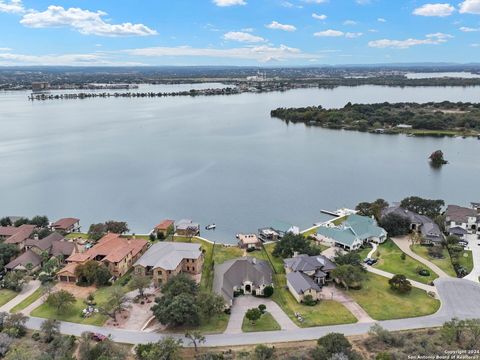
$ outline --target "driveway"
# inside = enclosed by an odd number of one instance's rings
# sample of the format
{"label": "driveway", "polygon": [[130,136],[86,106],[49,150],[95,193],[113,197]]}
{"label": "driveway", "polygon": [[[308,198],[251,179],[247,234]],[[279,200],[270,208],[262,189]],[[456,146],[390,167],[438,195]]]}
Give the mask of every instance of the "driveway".
{"label": "driveway", "polygon": [[472,272],[465,277],[463,278],[465,279],[473,281],[478,283],[479,282],[480,272],[480,246],[477,244],[480,244],[480,241],[475,234],[470,234],[466,236],[469,242],[468,248],[472,251],[473,260],[473,264],[474,266]]}
{"label": "driveway", "polygon": [[433,271],[441,278],[447,278],[451,277],[447,274],[435,264],[419,255],[413,252],[410,248],[411,242],[408,236],[402,237],[391,238],[397,246],[405,253],[416,260],[422,263],[428,267]]}
{"label": "driveway", "polygon": [[327,293],[324,299],[329,300],[334,300],[342,304],[357,318],[358,322],[363,323],[370,323],[374,321],[362,307],[356,302],[344,291],[334,286],[323,287],[323,292]]}
{"label": "driveway", "polygon": [[[435,281],[442,304],[438,312],[432,315],[422,317],[382,321],[377,322],[383,327],[391,331],[437,327],[454,317],[462,319],[471,319],[480,318],[480,308],[478,304],[480,300],[480,284],[462,279],[441,279]],[[257,333],[219,334],[206,336],[206,343],[202,346],[228,346],[258,344],[293,341],[313,340],[332,332],[338,332],[347,335],[359,335],[366,334],[374,323],[362,323],[306,328],[298,328],[286,330]],[[61,322],[61,333],[78,336],[85,331],[99,332],[107,335],[111,334],[113,341],[133,344],[155,342],[162,338],[163,334],[115,329],[107,329],[99,327],[65,322]],[[41,323],[45,320],[37,318],[28,318],[27,327],[31,329],[39,330]],[[184,338],[178,334],[178,338]]]}
{"label": "driveway", "polygon": [[0,312],[10,312],[10,310],[28,297],[33,293],[39,288],[41,284],[39,280],[33,280],[23,286],[23,288],[19,294],[14,298],[7,303],[0,307]]}
{"label": "driveway", "polygon": [[234,303],[231,309],[231,313],[227,327],[224,334],[238,334],[242,333],[242,325],[244,316],[247,310],[251,308],[255,308],[262,304],[266,305],[266,311],[270,313],[278,323],[282,330],[291,330],[298,329],[298,327],[283,311],[273,300],[264,298],[259,298],[252,296],[239,296],[234,299]]}

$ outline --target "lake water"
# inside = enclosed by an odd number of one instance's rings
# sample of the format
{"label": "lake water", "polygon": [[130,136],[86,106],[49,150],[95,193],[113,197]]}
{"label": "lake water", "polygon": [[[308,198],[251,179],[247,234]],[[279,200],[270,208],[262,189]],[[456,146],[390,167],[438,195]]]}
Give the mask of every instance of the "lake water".
{"label": "lake water", "polygon": [[[0,93],[0,215],[25,215],[46,214],[52,219],[65,216],[79,217],[85,231],[90,223],[114,219],[127,221],[134,232],[145,233],[163,218],[190,218],[204,225],[215,222],[218,230],[202,233],[205,237],[233,244],[236,233],[254,231],[275,221],[285,221],[306,228],[321,219],[320,210],[355,206],[358,202],[382,197],[390,201],[396,201],[410,195],[438,198],[463,205],[471,201],[480,201],[480,141],[476,139],[446,138],[416,138],[331,130],[294,125],[270,118],[270,110],[280,106],[322,105],[326,107],[340,107],[349,101],[362,103],[410,101],[479,101],[480,88],[396,88],[364,86],[330,89],[303,89],[280,93],[244,94],[233,96],[138,99],[119,98],[36,102],[27,102],[27,92]],[[426,158],[436,149],[442,149],[450,163],[439,170],[431,169]]]}

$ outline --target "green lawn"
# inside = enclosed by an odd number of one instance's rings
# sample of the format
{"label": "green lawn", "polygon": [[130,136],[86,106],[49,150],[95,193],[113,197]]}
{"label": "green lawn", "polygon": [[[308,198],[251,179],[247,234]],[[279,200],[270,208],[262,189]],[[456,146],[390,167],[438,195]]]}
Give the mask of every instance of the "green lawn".
{"label": "green lawn", "polygon": [[[33,310],[30,316],[53,319],[77,323],[101,326],[109,318],[105,315],[97,313],[88,318],[82,318],[82,310],[86,308],[86,305],[83,299],[79,299],[77,298],[75,303],[64,313],[57,313],[56,309],[45,303]],[[117,284],[110,287],[104,287],[100,288],[94,292],[94,296],[97,307],[102,307],[107,304],[110,292],[113,286],[118,286]],[[121,287],[126,293],[128,290],[128,286]]]}
{"label": "green lawn", "polygon": [[[357,320],[352,313],[348,310],[339,302],[328,300],[324,300],[313,306],[308,306],[298,303],[286,287],[286,279],[284,274],[280,274],[275,276],[275,290],[272,298],[297,325],[301,327],[307,327],[355,323]],[[295,312],[301,314],[304,320],[301,324],[295,316]]]}
{"label": "green lawn", "polygon": [[401,318],[416,317],[434,313],[440,308],[440,301],[432,298],[424,291],[414,287],[409,294],[401,295],[396,293],[391,290],[387,279],[381,276],[370,273],[369,272],[361,290],[349,290],[348,293],[373,319],[378,320],[397,319]]}
{"label": "green lawn", "polygon": [[430,261],[436,265],[446,273],[452,277],[456,277],[456,273],[453,267],[450,256],[448,252],[444,247],[442,250],[443,258],[439,259],[430,257],[428,253],[428,247],[416,244],[418,245],[411,245],[410,247],[413,252],[422,257]]}
{"label": "green lawn", "polygon": [[252,324],[251,321],[244,317],[242,325],[242,332],[257,332],[270,331],[281,330],[280,326],[270,313],[266,312],[268,313],[263,314],[260,319],[255,322],[255,324]]}
{"label": "green lawn", "polygon": [[223,313],[212,318],[208,321],[202,321],[199,326],[195,327],[184,326],[166,329],[165,332],[178,334],[179,333],[184,333],[190,330],[197,330],[204,334],[215,334],[222,333],[226,330],[228,323],[229,315]]}
{"label": "green lawn", "polygon": [[16,313],[21,311],[30,305],[41,297],[43,293],[43,289],[39,288],[28,297],[14,307],[9,311],[12,313]]}
{"label": "green lawn", "polygon": [[80,233],[74,232],[76,233],[70,233],[65,236],[66,239],[72,239],[76,238],[89,239],[89,235],[85,233]]}
{"label": "green lawn", "polygon": [[[427,284],[439,277],[425,265],[412,258],[407,255],[403,261],[401,257],[403,253],[393,241],[389,239],[384,244],[380,245],[374,255],[374,257],[379,259],[378,263],[373,266],[377,268],[394,274],[403,274],[409,279]],[[430,271],[430,276],[421,276],[416,272],[417,267],[421,267]],[[363,252],[361,252],[362,256]]]}
{"label": "green lawn", "polygon": [[458,260],[460,265],[464,267],[467,271],[469,274],[473,269],[473,261],[472,252],[470,251],[464,251],[462,255],[460,255]]}
{"label": "green lawn", "polygon": [[18,293],[11,290],[5,289],[1,289],[0,292],[0,306],[2,306],[7,303],[18,295]]}

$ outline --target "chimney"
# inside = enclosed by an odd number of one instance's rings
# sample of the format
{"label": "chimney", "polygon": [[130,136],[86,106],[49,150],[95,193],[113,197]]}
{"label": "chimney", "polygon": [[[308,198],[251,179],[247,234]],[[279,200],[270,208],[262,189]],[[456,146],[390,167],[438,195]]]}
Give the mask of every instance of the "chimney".
{"label": "chimney", "polygon": [[299,256],[299,254],[296,250],[293,255],[293,258],[295,258]]}
{"label": "chimney", "polygon": [[38,241],[39,239],[39,238],[38,234],[34,234],[34,240]]}

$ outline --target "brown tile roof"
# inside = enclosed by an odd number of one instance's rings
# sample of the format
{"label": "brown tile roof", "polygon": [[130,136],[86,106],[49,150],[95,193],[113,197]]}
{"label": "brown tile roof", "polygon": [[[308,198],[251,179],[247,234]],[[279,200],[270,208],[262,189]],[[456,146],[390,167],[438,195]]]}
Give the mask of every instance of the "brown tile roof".
{"label": "brown tile roof", "polygon": [[64,268],[60,269],[57,273],[57,275],[63,275],[61,274],[71,275],[75,276],[75,271],[78,264],[76,263],[68,263]]}
{"label": "brown tile roof", "polygon": [[61,255],[65,257],[69,257],[74,251],[76,247],[74,242],[64,241],[66,240],[59,240],[61,241],[56,241],[52,242],[52,246],[51,248],[50,255],[55,256],[59,256]]}
{"label": "brown tile roof", "polygon": [[63,218],[61,219],[60,219],[54,223],[52,225],[53,228],[61,230],[67,230],[72,226],[79,222],[80,220],[76,218]]}
{"label": "brown tile roof", "polygon": [[119,234],[109,233],[100,239],[98,243],[84,253],[80,254],[74,254],[67,259],[68,262],[82,262],[90,259],[94,259],[98,256],[104,256],[102,260],[112,262],[118,262],[125,258],[130,253],[134,256],[138,255],[148,244],[147,240],[139,239],[130,239],[122,237]]}
{"label": "brown tile roof", "polygon": [[163,220],[162,222],[155,226],[155,230],[161,230],[165,231],[169,229],[168,228],[174,224],[176,222],[174,220],[170,220],[166,219],[168,220]]}
{"label": "brown tile roof", "polygon": [[0,226],[0,236],[8,237],[14,235],[18,230],[18,228],[13,226]]}
{"label": "brown tile roof", "polygon": [[5,240],[5,243],[14,244],[22,243],[24,241],[29,238],[36,226],[32,225],[24,224],[17,228],[18,230],[16,233],[9,237]]}
{"label": "brown tile roof", "polygon": [[32,251],[31,250],[27,250],[27,251],[16,258],[5,266],[6,269],[11,270],[15,269],[17,266],[21,266],[26,267],[26,265],[30,263],[31,264],[35,267],[41,264],[41,257]]}

